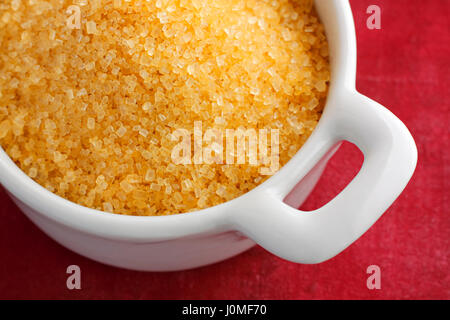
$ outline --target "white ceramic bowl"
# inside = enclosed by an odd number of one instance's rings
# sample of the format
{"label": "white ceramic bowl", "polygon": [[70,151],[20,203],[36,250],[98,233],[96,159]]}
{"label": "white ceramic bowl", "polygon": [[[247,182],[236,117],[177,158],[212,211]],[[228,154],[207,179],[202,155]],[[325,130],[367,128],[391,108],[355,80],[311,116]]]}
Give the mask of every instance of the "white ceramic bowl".
{"label": "white ceramic bowl", "polygon": [[[158,271],[180,270],[202,266],[223,260],[247,250],[256,243],[282,258],[299,263],[318,263],[331,258],[343,250],[362,235],[396,199],[412,176],[417,160],[417,151],[414,141],[404,124],[385,108],[357,92],[355,88],[356,60],[356,44],[354,26],[351,9],[347,0],[316,0],[316,7],[325,26],[330,46],[332,73],[331,85],[324,113],[317,127],[307,142],[290,162],[285,165],[278,173],[250,192],[236,199],[217,206],[196,212],[178,215],[157,217],[143,217],[116,215],[87,208],[66,200],[48,191],[33,181],[14,164],[4,151],[0,148],[0,182],[25,214],[41,229],[60,244],[80,254],[105,264],[137,270]],[[293,208],[299,206],[306,198],[319,178],[329,158],[343,139],[356,144],[364,154],[365,159],[361,170],[351,183],[332,201],[314,212],[302,212]]]}

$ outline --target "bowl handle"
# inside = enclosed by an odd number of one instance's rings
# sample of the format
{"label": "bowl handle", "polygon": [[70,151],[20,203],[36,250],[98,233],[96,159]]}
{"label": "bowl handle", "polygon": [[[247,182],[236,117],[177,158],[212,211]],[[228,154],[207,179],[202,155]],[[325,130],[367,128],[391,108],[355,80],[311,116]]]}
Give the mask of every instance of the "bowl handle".
{"label": "bowl handle", "polygon": [[326,205],[312,212],[305,212],[293,208],[283,202],[284,195],[278,195],[269,188],[254,190],[244,202],[244,210],[232,215],[231,220],[233,227],[244,234],[269,251],[284,259],[300,263],[320,263],[337,255],[369,229],[394,201],[406,186],[414,171],[417,161],[417,150],[413,138],[404,124],[387,109],[365,96],[353,91],[345,94],[337,105],[327,109],[327,117],[332,119],[333,126],[328,130],[329,142],[347,140],[357,145],[364,154],[364,162],[360,171],[347,187]]}

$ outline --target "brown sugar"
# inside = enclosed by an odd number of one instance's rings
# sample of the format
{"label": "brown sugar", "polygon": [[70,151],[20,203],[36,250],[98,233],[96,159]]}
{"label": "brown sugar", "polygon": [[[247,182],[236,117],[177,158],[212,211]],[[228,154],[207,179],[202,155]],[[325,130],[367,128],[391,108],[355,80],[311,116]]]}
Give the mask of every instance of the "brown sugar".
{"label": "brown sugar", "polygon": [[[316,126],[324,106],[330,77],[327,41],[311,0],[13,0],[0,2],[0,144],[21,169],[37,182],[52,192],[84,206],[115,213],[131,215],[165,215],[192,211],[216,205],[244,194],[267,179],[259,170],[262,164],[174,164],[171,153],[177,143],[172,134],[177,129],[193,130],[194,121],[201,121],[203,128],[228,129],[246,128],[279,130],[279,161],[281,167],[299,150]],[[80,29],[69,27],[68,20],[77,11],[66,11],[72,5],[80,9]]]}

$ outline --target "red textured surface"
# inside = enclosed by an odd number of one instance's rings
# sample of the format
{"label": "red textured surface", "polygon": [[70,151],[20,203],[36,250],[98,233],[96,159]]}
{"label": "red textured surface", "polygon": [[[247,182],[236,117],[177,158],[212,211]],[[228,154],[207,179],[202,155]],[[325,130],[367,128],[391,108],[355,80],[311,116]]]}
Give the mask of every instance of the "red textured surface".
{"label": "red textured surface", "polygon": [[[407,124],[416,140],[419,151],[419,164],[413,179],[405,191],[383,217],[360,239],[343,253],[331,260],[319,265],[299,265],[280,260],[258,247],[230,260],[208,267],[178,273],[141,273],[116,269],[93,262],[64,249],[48,238],[25,218],[6,195],[0,190],[0,298],[99,299],[126,299],[130,298],[163,299],[397,299],[429,298],[450,299],[449,259],[450,215],[448,206],[449,152],[448,138],[450,39],[450,2],[446,0],[351,0],[358,34],[358,89],[389,108]],[[323,203],[344,186],[361,160],[360,154],[348,143],[332,162],[318,188],[303,208],[313,208]],[[73,263],[82,268],[82,290],[70,291],[66,289],[66,267]],[[382,30],[371,31],[366,28],[366,8],[373,3],[382,8]],[[366,268],[372,264],[380,265],[382,273],[382,288],[376,292],[366,289]]]}

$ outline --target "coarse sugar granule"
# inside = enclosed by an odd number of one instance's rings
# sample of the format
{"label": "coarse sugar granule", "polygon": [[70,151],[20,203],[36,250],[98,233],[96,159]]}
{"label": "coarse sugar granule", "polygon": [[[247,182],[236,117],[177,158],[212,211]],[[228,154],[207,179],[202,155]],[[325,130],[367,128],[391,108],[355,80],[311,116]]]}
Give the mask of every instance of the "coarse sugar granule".
{"label": "coarse sugar granule", "polygon": [[[54,193],[84,206],[115,213],[131,215],[165,215],[192,211],[212,206],[235,198],[251,190],[267,178],[260,173],[260,165],[189,164],[179,165],[172,163],[171,152],[177,142],[171,134],[180,127],[192,131],[195,121],[201,121],[203,128],[230,129],[244,128],[263,129],[279,129],[279,166],[284,165],[307,140],[320,118],[325,102],[330,77],[327,40],[311,0],[13,0],[0,2],[0,144],[17,165],[34,180]],[[71,5],[80,9],[80,29],[71,27],[67,20],[76,18],[77,10],[67,12]]]}

